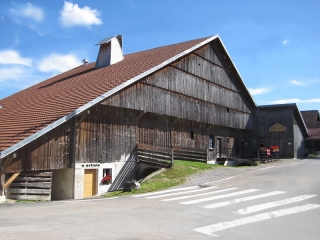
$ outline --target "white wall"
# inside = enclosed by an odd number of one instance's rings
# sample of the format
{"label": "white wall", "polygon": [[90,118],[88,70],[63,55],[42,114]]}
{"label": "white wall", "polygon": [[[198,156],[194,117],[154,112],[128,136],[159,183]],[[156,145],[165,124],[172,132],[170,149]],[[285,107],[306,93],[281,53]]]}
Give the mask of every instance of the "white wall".
{"label": "white wall", "polygon": [[74,199],[83,199],[84,195],[84,173],[86,169],[93,169],[97,170],[97,180],[96,178],[97,184],[96,183],[97,188],[96,191],[98,196],[99,195],[100,195],[107,192],[112,184],[106,185],[104,185],[100,184],[103,177],[103,169],[111,169],[112,182],[114,180],[118,173],[119,172],[115,171],[117,163],[78,163],[75,165],[74,184]]}
{"label": "white wall", "polygon": [[65,169],[53,170],[52,181],[51,200],[56,200],[73,199],[73,191],[74,173],[74,169],[73,168],[69,168]]}

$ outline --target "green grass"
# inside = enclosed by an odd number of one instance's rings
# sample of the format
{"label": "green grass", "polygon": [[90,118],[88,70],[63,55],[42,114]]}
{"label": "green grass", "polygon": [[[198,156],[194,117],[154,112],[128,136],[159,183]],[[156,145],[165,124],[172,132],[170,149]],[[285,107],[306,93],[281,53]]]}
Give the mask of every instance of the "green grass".
{"label": "green grass", "polygon": [[166,189],[170,187],[176,186],[185,182],[190,175],[202,172],[206,170],[210,170],[214,169],[218,167],[224,167],[220,165],[209,164],[198,162],[175,160],[172,168],[167,169],[163,172],[142,183],[141,184],[141,188],[138,190],[133,190],[132,192],[128,192],[116,191],[107,193],[102,197],[113,197],[126,195],[131,194],[144,193],[156,191]]}
{"label": "green grass", "polygon": [[313,158],[318,156],[315,154],[308,154],[308,157]]}

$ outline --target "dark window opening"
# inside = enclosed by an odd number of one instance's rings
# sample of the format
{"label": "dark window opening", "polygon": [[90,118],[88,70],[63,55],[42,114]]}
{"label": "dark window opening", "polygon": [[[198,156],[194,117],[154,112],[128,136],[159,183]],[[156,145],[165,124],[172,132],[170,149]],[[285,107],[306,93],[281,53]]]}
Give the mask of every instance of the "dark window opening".
{"label": "dark window opening", "polygon": [[104,176],[109,175],[111,178],[112,174],[112,169],[110,168],[104,168],[103,171],[103,177],[106,177]]}
{"label": "dark window opening", "polygon": [[194,131],[191,131],[191,139],[194,140]]}
{"label": "dark window opening", "polygon": [[228,107],[227,110],[228,114],[230,110]]}
{"label": "dark window opening", "polygon": [[245,141],[241,141],[241,149],[247,149],[247,142]]}
{"label": "dark window opening", "polygon": [[208,144],[209,146],[208,145],[209,149],[213,149],[214,147],[214,135],[209,135],[209,142]]}

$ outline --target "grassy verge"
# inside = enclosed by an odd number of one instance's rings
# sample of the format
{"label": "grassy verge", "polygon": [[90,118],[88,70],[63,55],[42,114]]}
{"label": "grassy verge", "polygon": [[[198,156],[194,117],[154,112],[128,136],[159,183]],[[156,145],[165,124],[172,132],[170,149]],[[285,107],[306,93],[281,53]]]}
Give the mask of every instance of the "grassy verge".
{"label": "grassy verge", "polygon": [[144,193],[161,190],[184,183],[189,176],[193,174],[201,172],[207,170],[211,170],[218,167],[224,167],[220,165],[207,164],[199,162],[183,161],[175,160],[173,168],[168,169],[161,173],[142,183],[140,190],[133,190],[132,192],[128,192],[116,191],[105,194],[103,197],[112,197],[140,193]]}

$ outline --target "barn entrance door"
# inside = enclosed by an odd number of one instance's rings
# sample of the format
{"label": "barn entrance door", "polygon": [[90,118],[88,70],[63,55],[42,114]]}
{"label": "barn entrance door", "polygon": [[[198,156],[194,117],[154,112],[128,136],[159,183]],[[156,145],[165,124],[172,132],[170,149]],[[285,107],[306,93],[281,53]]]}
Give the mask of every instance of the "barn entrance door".
{"label": "barn entrance door", "polygon": [[84,178],[84,198],[87,198],[97,194],[96,193],[97,179],[96,177],[97,175],[97,170],[95,169],[85,169]]}
{"label": "barn entrance door", "polygon": [[216,141],[216,148],[217,158],[221,157],[221,138],[217,138]]}

